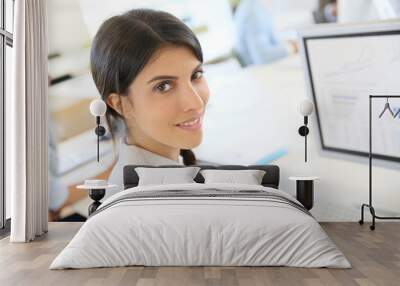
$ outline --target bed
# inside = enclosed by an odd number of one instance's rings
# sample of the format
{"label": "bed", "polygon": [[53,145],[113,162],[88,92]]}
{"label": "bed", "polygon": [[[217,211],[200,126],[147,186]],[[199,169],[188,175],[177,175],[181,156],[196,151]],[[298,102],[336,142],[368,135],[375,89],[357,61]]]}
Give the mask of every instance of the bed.
{"label": "bed", "polygon": [[312,215],[297,200],[287,193],[279,189],[279,167],[274,165],[257,165],[247,166],[233,165],[211,166],[198,166],[200,170],[261,170],[265,171],[260,184],[225,183],[205,182],[203,175],[199,172],[192,183],[177,183],[153,185],[139,185],[138,167],[155,168],[181,168],[185,166],[155,166],[133,165],[124,167],[124,190],[106,199],[84,224],[72,240],[52,262],[49,269],[112,267],[136,265],[153,266],[274,266],[351,268],[350,263],[327,235]]}

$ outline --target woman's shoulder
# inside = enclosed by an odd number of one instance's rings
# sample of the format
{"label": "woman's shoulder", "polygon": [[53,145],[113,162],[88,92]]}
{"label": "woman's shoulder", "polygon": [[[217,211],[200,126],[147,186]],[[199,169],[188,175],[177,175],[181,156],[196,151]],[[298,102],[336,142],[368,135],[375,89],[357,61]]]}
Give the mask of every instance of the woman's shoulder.
{"label": "woman's shoulder", "polygon": [[114,184],[118,186],[117,188],[121,190],[123,189],[123,178],[122,171],[123,167],[122,167],[120,162],[117,160],[112,169],[108,178],[108,183],[110,184]]}
{"label": "woman's shoulder", "polygon": [[177,162],[171,159],[155,153],[142,147],[136,145],[130,144],[128,145],[125,141],[121,141],[120,148],[118,156],[118,161],[124,164],[137,165],[171,165],[176,164],[178,165],[183,164],[183,160],[180,154]]}
{"label": "woman's shoulder", "polygon": [[123,170],[124,166],[129,165],[183,165],[183,159],[180,155],[177,162],[175,161],[152,152],[135,145],[129,145],[121,140],[118,152],[117,159],[109,178],[110,183],[122,182],[123,178]]}

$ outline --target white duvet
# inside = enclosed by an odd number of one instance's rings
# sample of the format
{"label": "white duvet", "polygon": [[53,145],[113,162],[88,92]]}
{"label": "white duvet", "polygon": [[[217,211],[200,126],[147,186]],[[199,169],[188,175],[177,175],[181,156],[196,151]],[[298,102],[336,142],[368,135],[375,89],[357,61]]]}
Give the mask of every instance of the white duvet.
{"label": "white duvet", "polygon": [[254,198],[236,197],[217,198],[211,197],[154,198],[133,200],[118,200],[137,192],[179,190],[203,191],[208,188],[214,188],[220,191],[259,190],[285,197],[299,204],[293,197],[279,190],[262,186],[231,184],[193,184],[184,184],[143,186],[132,188],[113,195],[103,202],[97,213],[88,219],[71,241],[50,265],[50,269],[106,267],[135,265],[156,266],[245,266],[281,266],[351,268],[350,264],[313,217],[293,206],[277,201]]}

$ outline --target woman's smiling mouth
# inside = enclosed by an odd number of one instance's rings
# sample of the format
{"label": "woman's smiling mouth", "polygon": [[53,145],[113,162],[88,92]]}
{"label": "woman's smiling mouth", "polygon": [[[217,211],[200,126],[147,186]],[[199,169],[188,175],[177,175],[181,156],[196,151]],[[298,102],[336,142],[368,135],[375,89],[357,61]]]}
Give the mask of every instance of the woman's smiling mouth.
{"label": "woman's smiling mouth", "polygon": [[176,126],[185,130],[189,130],[192,131],[197,130],[202,127],[202,123],[203,113],[201,116],[194,118],[193,118],[189,120],[175,125]]}

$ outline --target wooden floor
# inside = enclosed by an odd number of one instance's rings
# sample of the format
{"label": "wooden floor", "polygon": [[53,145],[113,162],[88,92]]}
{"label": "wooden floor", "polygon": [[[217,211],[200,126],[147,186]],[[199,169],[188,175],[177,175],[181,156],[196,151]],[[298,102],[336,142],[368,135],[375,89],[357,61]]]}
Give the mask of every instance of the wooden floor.
{"label": "wooden floor", "polygon": [[48,270],[49,264],[73,236],[82,224],[80,223],[59,222],[50,224],[48,234],[33,243],[26,244],[22,243],[10,244],[8,237],[0,241],[0,286],[35,285],[138,285],[142,286],[153,285],[165,285],[169,286],[188,285],[254,285],[258,286],[265,285],[369,285],[396,286],[400,285],[400,223],[392,222],[379,222],[375,231],[369,231],[368,224],[361,226],[357,223],[320,223],[331,238],[344,253],[354,267],[348,270],[338,269],[315,269],[280,267],[129,267],[76,270]]}

